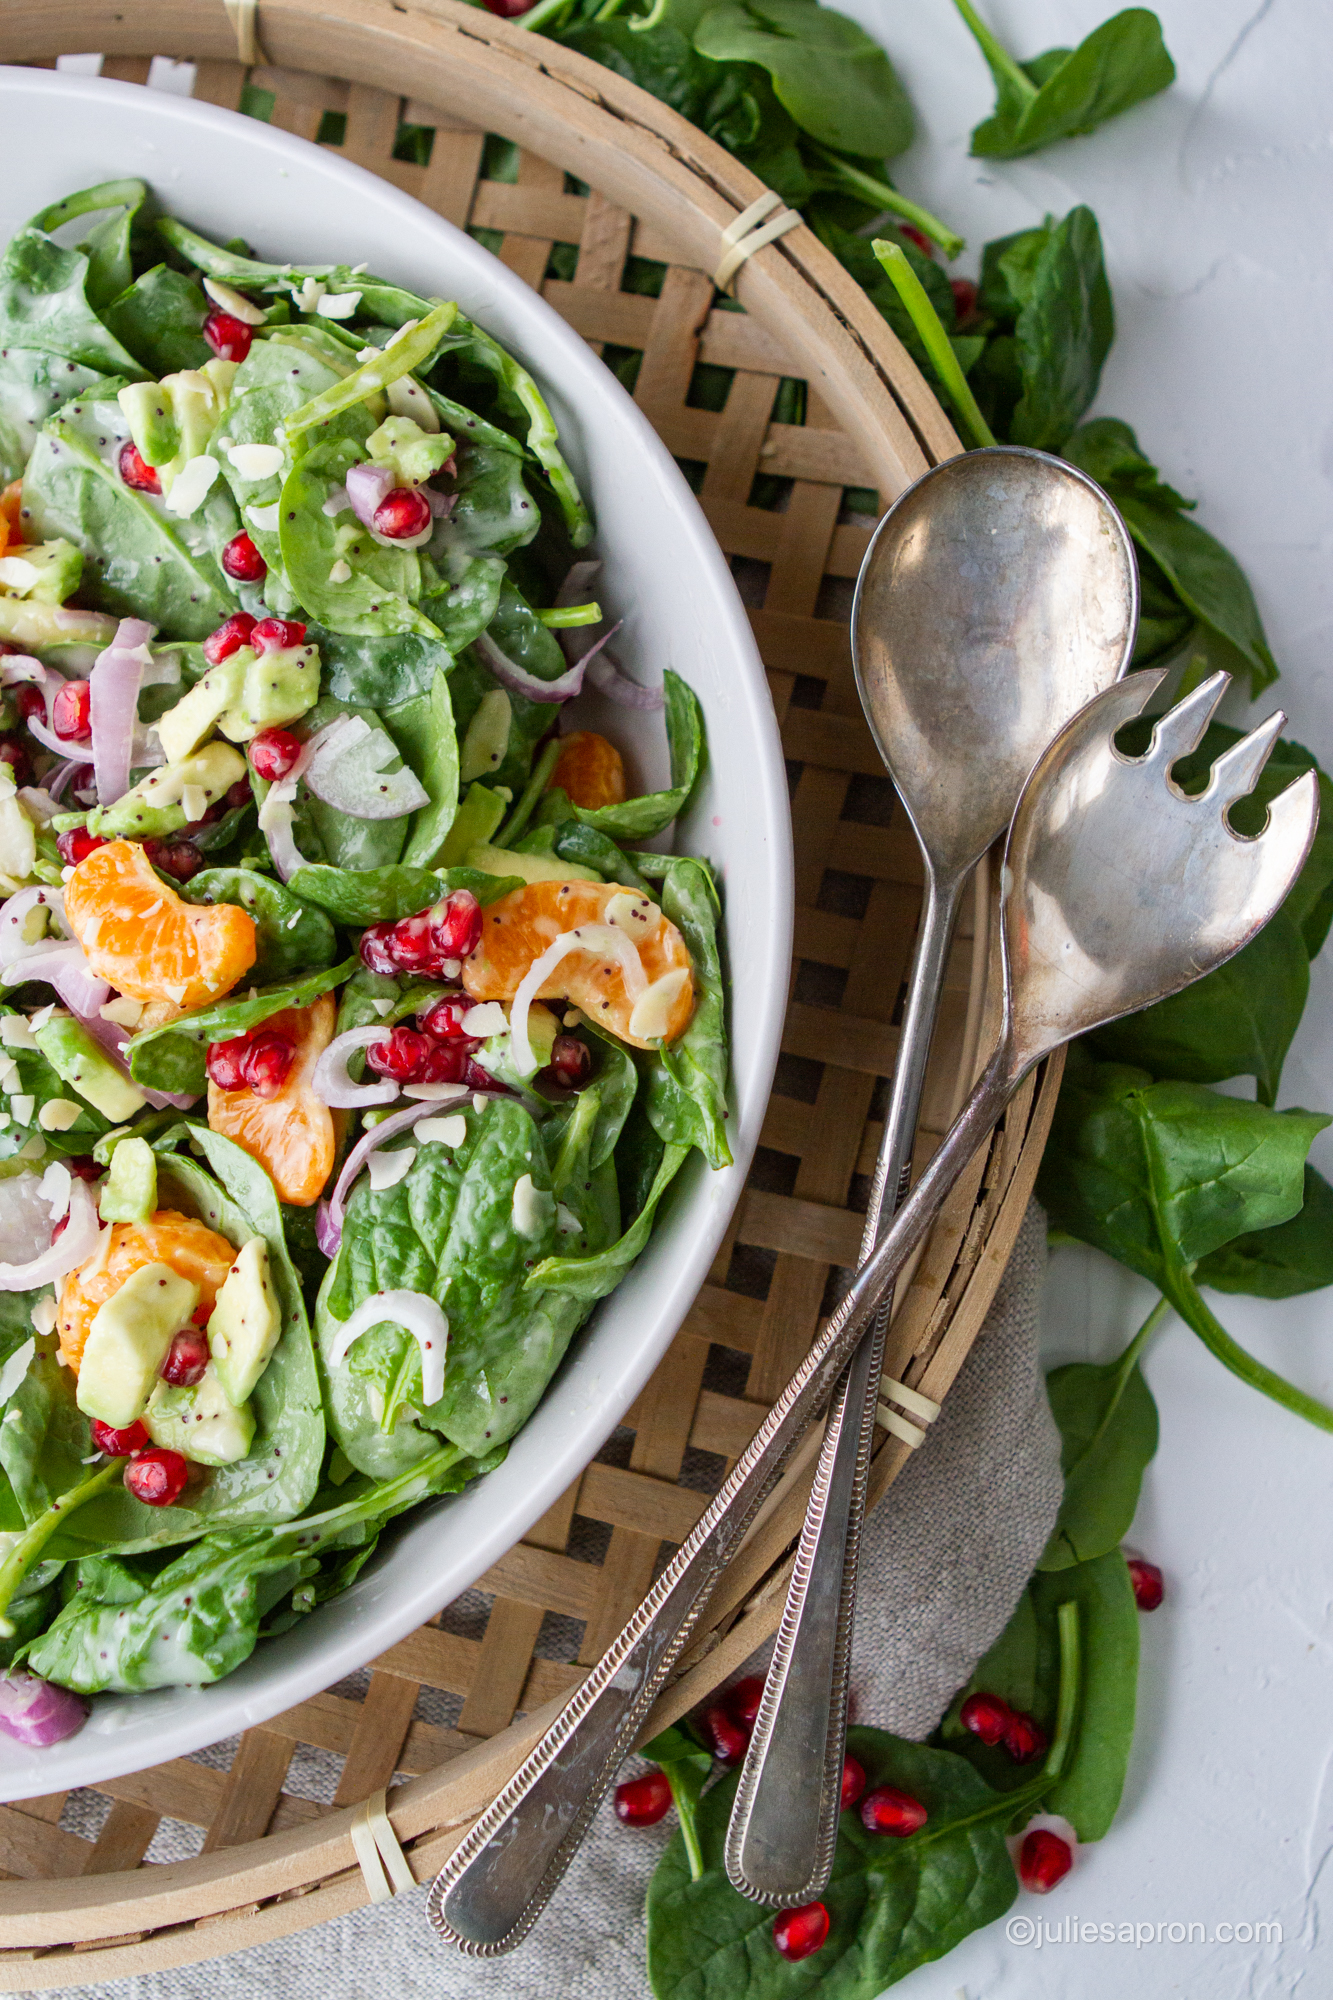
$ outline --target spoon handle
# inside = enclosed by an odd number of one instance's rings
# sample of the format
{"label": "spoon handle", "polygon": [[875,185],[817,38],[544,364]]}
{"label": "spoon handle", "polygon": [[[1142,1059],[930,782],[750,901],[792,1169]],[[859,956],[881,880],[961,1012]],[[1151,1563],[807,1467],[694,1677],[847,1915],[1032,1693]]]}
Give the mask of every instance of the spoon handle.
{"label": "spoon handle", "polygon": [[[833,1397],[779,1633],[734,1803],[726,1848],[726,1868],[734,1887],[757,1902],[798,1908],[819,1896],[831,1873],[837,1837],[859,1549],[891,1295],[887,1293]],[[930,1045],[944,983],[950,940],[964,878],[960,870],[938,879],[928,865],[925,900],[915,945],[898,1054],[862,1240],[861,1264],[871,1256],[908,1191],[912,1149]]]}
{"label": "spoon handle", "polygon": [[437,1934],[469,1955],[493,1957],[518,1946],[556,1889],[622,1759],[629,1752],[720,1575],[809,1424],[817,1414],[899,1270],[928,1231],[958,1177],[1001,1115],[1032,1059],[1016,1064],[1006,1039],[880,1245],[864,1266],[712,1502],[633,1617],[511,1780],[466,1835],[434,1883],[426,1910]]}

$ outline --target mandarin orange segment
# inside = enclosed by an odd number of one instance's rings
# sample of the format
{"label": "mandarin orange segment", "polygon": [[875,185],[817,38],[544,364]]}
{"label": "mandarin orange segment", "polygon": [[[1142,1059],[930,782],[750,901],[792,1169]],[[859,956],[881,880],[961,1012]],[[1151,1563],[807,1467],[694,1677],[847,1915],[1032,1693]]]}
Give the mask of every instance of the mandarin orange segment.
{"label": "mandarin orange segment", "polygon": [[262,1022],[263,1031],[275,1031],[293,1044],[297,1056],[279,1094],[264,1099],[248,1088],[224,1089],[210,1081],[208,1087],[208,1121],[211,1128],[232,1140],[267,1170],[282,1200],[297,1206],[310,1206],[319,1198],[333,1168],[336,1146],[333,1116],[309,1085],[319,1057],[332,1039],[337,1014],[333,997],[325,994],[307,1009],[284,1009]]}
{"label": "mandarin orange segment", "polygon": [[74,870],[64,889],[66,919],[93,969],[123,995],[147,1002],[168,1001],[187,1009],[204,1005],[229,991],[256,961],[255,922],[245,910],[230,904],[188,905],[156,875],[141,844],[117,839],[91,852]]}
{"label": "mandarin orange segment", "polygon": [[561,740],[559,755],[547,788],[563,788],[574,805],[588,809],[623,803],[626,797],[626,780],[621,752],[608,739],[594,732],[578,731]]}
{"label": "mandarin orange segment", "polygon": [[64,1282],[58,1311],[59,1357],[77,1376],[86,1340],[97,1311],[135,1271],[151,1263],[164,1263],[200,1288],[201,1305],[211,1309],[236,1255],[233,1245],[199,1221],[174,1211],[159,1209],[144,1223],[117,1223],[111,1227],[109,1247],[103,1242],[86,1262],[68,1274]]}
{"label": "mandarin orange segment", "polygon": [[[606,924],[615,898],[641,905],[643,897],[614,883],[539,881],[502,897],[483,911],[482,939],[461,973],[466,991],[477,1001],[512,1000],[528,970],[556,938],[581,926]],[[620,963],[595,951],[567,953],[538,990],[538,999],[565,999],[582,1009],[592,1021],[633,1046],[652,1047],[655,1041],[629,1033],[633,1005]],[[673,1041],[689,1023],[694,1003],[691,961],[682,935],[663,915],[650,935],[635,943],[646,980],[650,985],[670,973],[685,973],[670,1003],[665,1040]]]}

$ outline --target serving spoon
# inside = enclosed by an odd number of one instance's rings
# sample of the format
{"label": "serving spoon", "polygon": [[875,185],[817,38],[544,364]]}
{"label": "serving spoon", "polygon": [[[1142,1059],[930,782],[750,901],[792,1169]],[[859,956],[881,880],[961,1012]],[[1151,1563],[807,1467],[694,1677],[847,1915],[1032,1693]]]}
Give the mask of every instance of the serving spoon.
{"label": "serving spoon", "polygon": [[1185,988],[1243,948],[1283,902],[1308,853],[1319,811],[1315,774],[1307,771],[1270,803],[1264,833],[1244,839],[1226,821],[1227,806],[1252,789],[1286,718],[1279,712],[1217,760],[1204,792],[1189,797],[1170,781],[1171,766],[1196,748],[1229,680],[1217,673],[1157,722],[1145,756],[1133,759],[1115,748],[1115,734],[1141,714],[1165,673],[1150,671],[1126,678],[1092,700],[1047,748],[1024,788],[1011,827],[1002,886],[1003,1027],[998,1047],[936,1154],[711,1503],[634,1615],[512,1778],[464,1837],[432,1887],[426,1910],[439,1935],[469,1955],[494,1957],[518,1946],[548,1902],[715,1586],[811,1421],[822,1408],[881,1301],[1029,1071],[1064,1042]]}
{"label": "serving spoon", "polygon": [[[922,852],[926,892],[909,976],[899,1046],[859,1256],[863,1264],[907,1192],[922,1088],[960,898],[977,862],[1006,829],[1029,771],[1066,720],[1128,669],[1138,622],[1137,566],[1123,521],[1101,489],[1066,462],[1033,450],[1004,447],[962,454],[931,470],[893,503],[876,530],[861,568],[852,615],[853,660],[862,707]],[[840,1808],[858,1559],[891,1298],[887,1297],[832,1400],[784,1611],[733,1809],[725,1862],[732,1884],[757,1902],[801,1907],[821,1894],[832,1867]]]}

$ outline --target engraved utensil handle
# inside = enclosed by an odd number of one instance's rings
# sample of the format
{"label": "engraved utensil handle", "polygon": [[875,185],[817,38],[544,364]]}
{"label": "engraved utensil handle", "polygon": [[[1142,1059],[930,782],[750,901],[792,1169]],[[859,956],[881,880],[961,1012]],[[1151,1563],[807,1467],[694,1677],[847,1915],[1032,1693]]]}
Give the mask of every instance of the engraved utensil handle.
{"label": "engraved utensil handle", "polygon": [[[798,1908],[817,1898],[829,1879],[837,1840],[858,1561],[881,1371],[892,1301],[887,1293],[834,1393],[783,1615],[732,1811],[726,1847],[727,1876],[741,1893],[764,1904]],[[937,880],[930,871],[913,959],[899,1047],[861,1248],[863,1265],[906,1195],[913,1143],[928,1056],[945,977],[952,929],[966,870]]]}
{"label": "engraved utensil handle", "polygon": [[497,1956],[520,1944],[558,1884],[601,1798],[614,1779],[723,1570],[812,1419],[824,1404],[857,1341],[904,1262],[929,1229],[953,1185],[1006,1106],[1034,1057],[1015,1062],[1007,1037],[916,1187],[705,1513],[636,1613],[516,1774],[463,1840],[433,1885],[427,1913],[440,1936],[471,1955]]}

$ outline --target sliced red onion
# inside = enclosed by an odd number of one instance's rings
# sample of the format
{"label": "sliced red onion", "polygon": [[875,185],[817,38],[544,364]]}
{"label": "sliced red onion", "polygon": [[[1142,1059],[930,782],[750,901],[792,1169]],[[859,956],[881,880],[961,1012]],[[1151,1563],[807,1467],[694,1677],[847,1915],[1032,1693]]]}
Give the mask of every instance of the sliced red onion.
{"label": "sliced red onion", "polygon": [[90,1711],[89,1705],[81,1696],[21,1669],[12,1669],[0,1676],[0,1731],[28,1746],[48,1747],[73,1735],[82,1727]]}
{"label": "sliced red onion", "polygon": [[589,923],[559,934],[529,968],[516,992],[509,1012],[511,1054],[521,1076],[529,1076],[539,1067],[532,1051],[527,1028],[530,1005],[538,996],[541,987],[565,956],[579,951],[603,957],[614,957],[619,962],[627,995],[634,1000],[647,988],[647,978],[634,943],[625,932],[610,924]]}
{"label": "sliced red onion", "polygon": [[48,677],[52,677],[52,671],[32,656],[13,654],[0,658],[0,685],[8,686],[20,683],[36,683],[45,687]]}
{"label": "sliced red onion", "polygon": [[53,772],[48,774],[46,781],[45,788],[52,799],[58,801],[76,770],[83,768],[83,759],[68,759]]}
{"label": "sliced red onion", "polygon": [[296,845],[292,832],[297,785],[322,745],[353,719],[344,715],[325,725],[306,741],[295,764],[287,776],[272,786],[259,808],[258,825],[265,836],[274,865],[282,881],[287,882],[298,868],[308,865]]}
{"label": "sliced red onion", "polygon": [[587,676],[603,695],[622,706],[645,711],[658,711],[664,707],[664,692],[660,689],[649,688],[634,682],[620,672],[608,656],[595,658],[585,655]]}
{"label": "sliced red onion", "polygon": [[15,1292],[41,1288],[57,1282],[92,1255],[97,1246],[100,1230],[96,1208],[88,1185],[76,1177],[71,1183],[69,1217],[66,1227],[50,1246],[30,1261],[17,1265],[0,1262],[0,1292]]}
{"label": "sliced red onion", "polygon": [[388,1322],[411,1332],[421,1350],[423,1407],[429,1408],[443,1396],[449,1321],[435,1301],[421,1293],[401,1288],[372,1294],[358,1306],[347,1321],[341,1324],[327,1354],[330,1368],[341,1364],[354,1341],[373,1327]]}
{"label": "sliced red onion", "polygon": [[54,940],[48,935],[30,943],[24,942],[22,934],[26,919],[34,908],[43,907],[57,920],[63,932],[67,932],[62,889],[49,885],[34,885],[18,890],[0,905],[0,965],[17,961],[34,952],[47,950]]}
{"label": "sliced red onion", "polygon": [[140,1091],[154,1109],[174,1108],[188,1111],[198,1100],[197,1094],[189,1093],[168,1093],[155,1091],[132,1077],[125,1053],[132,1039],[128,1031],[118,1024],[107,1020],[100,1014],[100,1005],[98,1011],[80,1016],[84,1025],[127,1081]]}
{"label": "sliced red onion", "polygon": [[145,668],[152,665],[148,645],[155,628],[141,619],[123,618],[110,645],[97,657],[90,676],[92,745],[95,781],[99,804],[104,808],[117,802],[128,790],[137,719],[137,705]]}
{"label": "sliced red onion", "polygon": [[430,507],[432,515],[435,519],[447,518],[455,508],[458,498],[457,494],[445,495],[428,485],[420,489],[424,494]]}
{"label": "sliced red onion", "polygon": [[[428,1101],[413,1103],[391,1115],[365,1133],[347,1157],[331,1197],[319,1203],[316,1218],[316,1232],[319,1246],[325,1255],[332,1258],[339,1248],[348,1195],[371,1153],[390,1139],[413,1126],[416,1122],[434,1112],[438,1113],[442,1099],[433,1099]],[[458,1097],[468,1095],[466,1087],[458,1086]]]}
{"label": "sliced red onion", "polygon": [[[34,718],[28,718],[26,725],[28,731],[42,747],[63,759],[68,757],[71,746],[70,741],[56,736],[54,731]],[[88,739],[82,739],[82,745],[87,751]],[[89,761],[87,754],[80,761],[85,762]]]}
{"label": "sliced red onion", "polygon": [[311,1080],[311,1087],[315,1095],[329,1108],[366,1108],[392,1103],[399,1095],[398,1084],[390,1078],[374,1085],[353,1083],[347,1072],[347,1059],[354,1050],[365,1048],[386,1038],[389,1032],[382,1023],[348,1030],[334,1038],[318,1059]]}
{"label": "sliced red onion", "polygon": [[50,985],[70,1011],[85,1021],[110,999],[111,987],[93,972],[79,944],[72,941],[67,943],[52,943],[50,947],[5,967],[6,978],[19,971],[23,980],[40,980]]}
{"label": "sliced red onion", "polygon": [[496,680],[510,692],[518,693],[536,701],[557,704],[569,700],[579,693],[583,682],[584,666],[581,662],[553,680],[545,681],[531,674],[509,659],[485,632],[473,641],[474,649]]}
{"label": "sliced red onion", "polygon": [[396,819],[429,803],[429,796],[412,770],[404,764],[400,770],[387,775],[383,768],[401,754],[384,729],[372,729],[362,717],[343,717],[341,728],[323,743],[305,772],[307,786],[317,797],[351,817],[367,820]]}
{"label": "sliced red onion", "polygon": [[346,477],[345,486],[348,499],[357,519],[368,528],[373,528],[374,514],[394,486],[394,474],[391,466],[362,462],[352,467]]}

